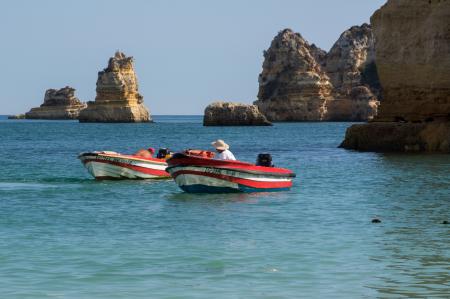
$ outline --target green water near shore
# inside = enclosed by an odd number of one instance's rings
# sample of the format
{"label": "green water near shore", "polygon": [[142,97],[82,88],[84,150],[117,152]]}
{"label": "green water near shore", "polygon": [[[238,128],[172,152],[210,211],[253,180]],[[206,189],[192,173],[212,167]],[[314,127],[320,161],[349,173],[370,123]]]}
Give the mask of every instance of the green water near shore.
{"label": "green water near shore", "polygon": [[[450,227],[441,223],[450,219],[450,157],[446,155],[410,155],[361,153],[337,149],[349,123],[297,123],[277,124],[272,127],[240,127],[224,128],[202,127],[200,117],[166,117],[155,117],[155,124],[81,124],[70,121],[29,121],[0,119],[0,160],[2,167],[0,178],[0,289],[2,298],[366,298],[422,298],[427,297],[448,298],[450,286]],[[144,147],[205,148],[216,138],[226,139],[237,158],[246,161],[254,161],[258,152],[271,152],[276,165],[293,169],[297,174],[292,191],[269,194],[194,195],[182,193],[172,181],[93,181],[76,157],[79,152],[95,150],[113,150],[125,153]],[[370,223],[375,215],[383,221],[378,224]]]}

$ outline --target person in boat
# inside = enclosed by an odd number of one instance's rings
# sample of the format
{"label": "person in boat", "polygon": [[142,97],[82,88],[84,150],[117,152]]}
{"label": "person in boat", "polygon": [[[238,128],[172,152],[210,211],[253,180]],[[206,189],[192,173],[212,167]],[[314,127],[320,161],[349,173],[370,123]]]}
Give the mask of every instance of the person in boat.
{"label": "person in boat", "polygon": [[134,154],[134,156],[140,157],[143,158],[152,158],[154,153],[155,153],[155,149],[153,148],[149,148],[147,149],[141,149]]}
{"label": "person in boat", "polygon": [[223,160],[236,160],[235,156],[233,154],[229,149],[229,145],[224,142],[223,140],[219,139],[213,142],[212,141],[212,146],[217,150],[215,151],[219,154],[216,157],[216,159]]}

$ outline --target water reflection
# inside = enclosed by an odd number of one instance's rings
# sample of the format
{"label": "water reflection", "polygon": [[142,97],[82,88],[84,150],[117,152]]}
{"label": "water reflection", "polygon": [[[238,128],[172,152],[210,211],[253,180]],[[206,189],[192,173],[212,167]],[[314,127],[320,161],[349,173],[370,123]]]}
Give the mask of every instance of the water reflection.
{"label": "water reflection", "polygon": [[424,297],[448,297],[450,288],[450,254],[448,250],[450,243],[450,227],[441,223],[450,217],[449,200],[450,183],[447,178],[450,168],[450,160],[449,156],[435,155],[426,156],[410,155],[382,155],[385,179],[379,188],[380,208],[384,217],[383,225],[379,226],[371,241],[373,246],[369,258],[380,266],[376,274],[376,280],[367,287],[378,291],[381,296],[404,296],[413,298]]}
{"label": "water reflection", "polygon": [[233,202],[256,203],[262,200],[278,200],[282,199],[286,197],[282,192],[278,193],[240,193],[206,194],[195,194],[183,192],[181,190],[178,192],[166,194],[165,198],[170,201],[179,202],[193,201],[200,202],[207,202],[216,203]]}

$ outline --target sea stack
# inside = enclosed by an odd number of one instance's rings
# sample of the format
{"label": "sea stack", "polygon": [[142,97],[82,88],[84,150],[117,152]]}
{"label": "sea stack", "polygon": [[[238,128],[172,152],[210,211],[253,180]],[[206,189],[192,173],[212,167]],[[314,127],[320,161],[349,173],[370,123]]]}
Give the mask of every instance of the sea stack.
{"label": "sea stack", "polygon": [[298,33],[294,33],[291,29],[285,29],[278,34],[273,40],[269,49],[264,54],[263,70],[259,77],[259,86],[258,99],[254,104],[258,106],[261,112],[271,121],[316,121],[324,119],[326,112],[325,102],[331,99],[332,86],[329,81],[330,80],[314,57],[321,54],[313,47]]}
{"label": "sea stack", "polygon": [[309,44],[301,35],[289,29],[282,30],[274,39],[269,49],[264,54],[263,70],[259,77],[259,88],[258,99],[255,103],[266,117],[272,121],[365,121],[373,118],[377,111],[378,103],[377,96],[379,92],[378,78],[376,74],[376,66],[374,60],[374,41],[370,25],[364,24],[360,26],[355,26],[345,31],[328,53],[313,44]]}
{"label": "sea stack", "polygon": [[238,103],[226,102],[214,102],[206,107],[204,114],[203,125],[206,126],[268,126],[272,125],[262,113],[261,113],[256,105],[250,105]]}
{"label": "sea stack", "polygon": [[405,152],[409,151],[450,152],[450,1],[428,0],[430,1],[390,0],[381,8],[375,12],[371,19],[375,37],[376,61],[383,94],[383,98],[377,115],[373,122],[363,125],[354,125],[347,130],[345,139],[341,145],[343,148],[365,151],[396,151]]}
{"label": "sea stack", "polygon": [[327,54],[325,59],[321,64],[328,76],[333,87],[333,100],[327,102],[327,120],[336,121],[364,121],[371,120],[376,114],[379,103],[377,98],[380,93],[380,89],[375,60],[374,40],[371,26],[366,23],[361,26],[354,26],[342,33],[340,37]]}
{"label": "sea stack", "polygon": [[64,119],[77,119],[81,110],[86,108],[86,104],[82,103],[75,95],[75,89],[71,87],[67,86],[58,90],[54,89],[50,89],[46,90],[43,104],[36,108],[32,108],[29,112],[25,113],[25,119],[47,119],[51,120]]}
{"label": "sea stack", "polygon": [[143,98],[138,91],[138,83],[134,68],[132,57],[127,57],[123,52],[116,52],[113,58],[109,58],[108,67],[98,73],[97,86],[96,90],[97,94],[94,102],[90,101],[87,108],[80,113],[79,122],[148,122],[152,120],[148,110],[143,103]]}

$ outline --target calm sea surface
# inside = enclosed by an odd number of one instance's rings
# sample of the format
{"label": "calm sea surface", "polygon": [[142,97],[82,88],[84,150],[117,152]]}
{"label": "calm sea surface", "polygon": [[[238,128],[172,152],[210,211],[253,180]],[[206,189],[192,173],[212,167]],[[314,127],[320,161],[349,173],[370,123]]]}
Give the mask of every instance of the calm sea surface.
{"label": "calm sea surface", "polygon": [[[0,119],[0,298],[387,298],[450,298],[450,226],[441,223],[450,220],[450,155],[401,155],[351,152],[337,148],[349,123],[303,123],[277,124],[272,127],[202,127],[201,117],[177,117],[161,116],[152,124],[82,124],[70,121],[29,121]],[[227,140],[238,159],[253,162],[259,152],[272,152],[276,166],[292,168],[297,174],[293,189],[288,192],[265,194],[195,195],[182,193],[172,181],[94,181],[76,158],[82,151],[109,150],[127,153],[146,147],[169,147],[175,150],[187,148],[210,148],[210,142],[218,138]],[[379,224],[370,223],[375,215],[383,221]]]}

